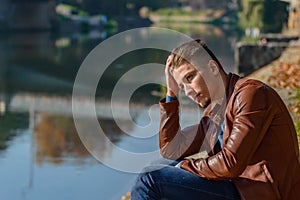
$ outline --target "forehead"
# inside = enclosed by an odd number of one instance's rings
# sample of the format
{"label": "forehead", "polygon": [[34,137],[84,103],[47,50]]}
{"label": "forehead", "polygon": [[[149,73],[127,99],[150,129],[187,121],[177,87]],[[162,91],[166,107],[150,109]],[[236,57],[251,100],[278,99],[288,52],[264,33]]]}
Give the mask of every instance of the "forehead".
{"label": "forehead", "polygon": [[193,72],[198,70],[193,66],[193,65],[189,63],[184,63],[186,64],[183,64],[173,70],[173,74],[174,78],[179,80],[183,78],[184,78],[184,76],[188,73]]}

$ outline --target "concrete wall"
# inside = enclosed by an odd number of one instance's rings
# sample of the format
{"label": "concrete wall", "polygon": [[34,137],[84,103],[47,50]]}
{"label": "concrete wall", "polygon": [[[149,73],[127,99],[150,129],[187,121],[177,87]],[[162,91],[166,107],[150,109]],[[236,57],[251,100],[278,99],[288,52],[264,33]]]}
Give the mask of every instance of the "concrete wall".
{"label": "concrete wall", "polygon": [[300,34],[300,0],[290,0],[289,11],[288,24],[287,22],[288,28],[288,30],[291,32]]}

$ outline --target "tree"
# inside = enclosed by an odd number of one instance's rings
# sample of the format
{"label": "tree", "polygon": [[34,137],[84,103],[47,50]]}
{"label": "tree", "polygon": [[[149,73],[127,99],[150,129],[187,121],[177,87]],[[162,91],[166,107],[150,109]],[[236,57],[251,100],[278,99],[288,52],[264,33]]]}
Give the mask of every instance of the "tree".
{"label": "tree", "polygon": [[274,0],[240,0],[241,11],[239,13],[239,25],[243,28],[259,28],[263,32],[281,32],[282,29],[287,20],[288,15],[287,10],[287,5],[285,2]]}
{"label": "tree", "polygon": [[66,3],[75,6],[79,7],[84,10],[90,13],[91,14],[105,14],[110,16],[125,15],[138,15],[139,9],[145,6],[148,7],[153,10],[169,5],[170,1],[171,0],[163,0],[165,1],[157,0],[146,1],[142,0],[111,0],[107,1],[93,0],[61,0],[61,3]]}

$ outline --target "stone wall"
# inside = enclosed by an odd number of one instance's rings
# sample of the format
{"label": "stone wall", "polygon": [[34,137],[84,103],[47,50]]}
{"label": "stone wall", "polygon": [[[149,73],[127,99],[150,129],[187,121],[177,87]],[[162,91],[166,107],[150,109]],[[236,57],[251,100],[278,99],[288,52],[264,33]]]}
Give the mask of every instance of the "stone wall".
{"label": "stone wall", "polygon": [[291,36],[275,35],[272,34],[268,35],[263,35],[260,41],[256,44],[249,44],[241,42],[236,45],[235,56],[235,64],[236,70],[239,74],[244,75],[248,75],[261,67],[266,65],[270,63],[281,55],[285,48],[289,46],[290,41],[299,39],[299,37]]}
{"label": "stone wall", "polygon": [[296,29],[294,30],[299,30],[300,28],[300,9],[294,8],[290,11],[289,15],[288,24],[288,28],[293,30]]}

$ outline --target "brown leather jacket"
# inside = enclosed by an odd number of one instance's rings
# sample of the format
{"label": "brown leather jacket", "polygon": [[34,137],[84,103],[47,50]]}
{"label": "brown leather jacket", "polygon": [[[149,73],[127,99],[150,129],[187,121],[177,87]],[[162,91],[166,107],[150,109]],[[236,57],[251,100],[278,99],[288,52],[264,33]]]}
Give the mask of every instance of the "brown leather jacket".
{"label": "brown leather jacket", "polygon": [[[180,129],[179,118],[179,102],[175,100],[169,103],[160,102],[161,112],[160,137],[160,147],[162,156],[172,159],[179,159],[204,150],[208,152],[209,157],[205,158],[191,159],[184,160],[181,164],[181,168],[189,171],[201,177],[212,180],[217,180],[232,179],[238,190],[242,199],[260,199],[264,200],[283,199],[293,200],[300,199],[300,175],[299,152],[298,142],[293,122],[285,105],[281,99],[273,89],[261,82],[254,80],[242,78],[234,74],[229,74],[227,79],[226,94],[226,104],[221,115],[216,114],[214,110],[216,106],[212,106],[206,109],[199,124],[194,125],[184,129]],[[223,117],[225,121],[225,127],[223,132],[222,149],[218,149],[214,148],[220,125]]]}

